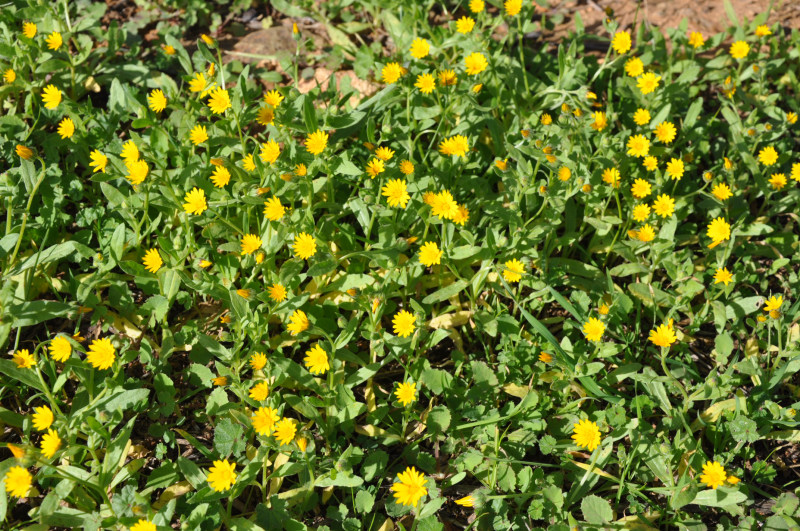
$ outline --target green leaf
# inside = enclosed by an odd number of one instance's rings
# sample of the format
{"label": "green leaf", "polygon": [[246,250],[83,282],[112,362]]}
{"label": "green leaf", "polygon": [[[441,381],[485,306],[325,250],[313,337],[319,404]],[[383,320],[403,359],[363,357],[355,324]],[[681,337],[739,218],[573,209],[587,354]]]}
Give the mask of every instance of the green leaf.
{"label": "green leaf", "polygon": [[56,262],[68,257],[78,258],[79,256],[88,257],[95,253],[90,248],[82,244],[72,241],[68,241],[50,247],[38,253],[33,254],[24,261],[6,273],[6,276],[14,276],[18,274],[34,267]]}
{"label": "green leaf", "polygon": [[741,443],[753,443],[760,439],[760,435],[758,434],[756,422],[747,417],[739,414],[734,420],[729,423],[730,433],[734,440]]}
{"label": "green leaf", "polygon": [[435,435],[444,433],[448,428],[451,422],[451,414],[449,409],[444,406],[437,406],[432,408],[428,415],[427,422],[427,428],[429,433]]}
{"label": "green leaf", "polygon": [[355,505],[356,511],[363,513],[367,513],[371,512],[374,505],[374,496],[366,490],[360,490],[356,495],[355,501]]}
{"label": "green leaf", "polygon": [[9,313],[13,316],[12,327],[19,327],[32,326],[48,320],[67,315],[74,308],[71,304],[55,301],[48,301],[38,300],[26,302],[18,305],[13,305],[8,308]]}
{"label": "green leaf", "polygon": [[314,100],[308,94],[301,96],[303,99],[303,114],[307,132],[310,134],[318,130],[318,125],[315,106],[314,108]]}
{"label": "green leaf", "polygon": [[31,369],[24,369],[18,368],[14,362],[9,359],[0,359],[0,372],[20,382],[41,392],[45,392],[40,381],[36,376],[36,373]]}
{"label": "green leaf", "polygon": [[724,507],[738,505],[744,503],[747,499],[747,495],[739,490],[726,487],[718,487],[720,488],[700,491],[694,499],[692,503],[703,506],[712,507]]}
{"label": "green leaf", "polygon": [[581,502],[581,509],[584,520],[593,525],[598,525],[610,522],[613,517],[613,512],[609,502],[595,495],[590,495],[583,498]]}
{"label": "green leaf", "polygon": [[470,284],[464,280],[458,280],[452,284],[440,289],[429,295],[422,300],[422,304],[432,304],[446,300],[462,291],[462,290]]}
{"label": "green leaf", "polygon": [[369,453],[361,466],[361,472],[365,481],[370,482],[375,478],[383,474],[389,459],[388,454],[382,450],[377,450]]}
{"label": "green leaf", "polygon": [[194,462],[180,455],[177,460],[178,467],[188,482],[196,489],[206,485],[206,476]]}
{"label": "green leaf", "polygon": [[245,442],[243,438],[243,428],[240,424],[235,422],[228,418],[218,422],[214,432],[214,448],[221,456],[226,457],[244,449]]}

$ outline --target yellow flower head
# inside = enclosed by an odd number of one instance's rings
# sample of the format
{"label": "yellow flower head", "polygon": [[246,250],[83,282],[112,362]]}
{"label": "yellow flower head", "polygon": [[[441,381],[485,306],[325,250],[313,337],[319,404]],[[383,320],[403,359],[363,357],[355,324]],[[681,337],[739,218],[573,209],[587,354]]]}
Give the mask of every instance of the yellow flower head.
{"label": "yellow flower head", "polygon": [[243,256],[251,254],[262,247],[262,239],[258,235],[254,234],[247,234],[242,237],[241,242],[241,255]]}
{"label": "yellow flower head", "polygon": [[655,239],[655,231],[653,227],[649,224],[644,224],[636,233],[636,239],[646,243],[651,241]]}
{"label": "yellow flower head", "polygon": [[596,318],[592,317],[584,324],[583,328],[583,332],[588,340],[593,342],[597,342],[601,340],[605,330],[605,326],[603,322]]}
{"label": "yellow flower head", "polygon": [[519,282],[525,272],[525,266],[523,262],[517,259],[513,259],[505,262],[504,266],[503,275],[504,279],[508,282],[513,283]]}
{"label": "yellow flower head", "polygon": [[420,59],[425,57],[429,54],[430,46],[428,42],[425,39],[417,38],[412,42],[410,49],[410,53],[412,57],[416,59]]}
{"label": "yellow flower head", "polygon": [[402,310],[393,316],[393,330],[396,335],[400,337],[408,337],[414,332],[416,319],[414,315],[405,310]]}
{"label": "yellow flower head", "polygon": [[440,85],[445,86],[451,86],[457,84],[457,76],[453,70],[444,70],[439,72],[438,76]]}
{"label": "yellow flower head", "polygon": [[416,82],[414,86],[420,90],[424,94],[431,94],[435,90],[436,86],[435,80],[432,74],[428,73],[423,74],[417,76]]}
{"label": "yellow flower head", "polygon": [[19,157],[25,160],[29,160],[33,155],[33,151],[29,148],[20,144],[18,144],[15,149],[16,152]]}
{"label": "yellow flower head", "polygon": [[260,159],[265,163],[272,164],[276,161],[281,152],[279,144],[274,140],[270,140],[264,144],[263,142],[259,155]]}
{"label": "yellow flower head", "polygon": [[272,432],[276,423],[280,418],[277,410],[270,407],[259,407],[251,418],[256,434],[269,436]]}
{"label": "yellow flower head", "polygon": [[112,366],[116,357],[116,351],[109,338],[103,338],[92,341],[86,356],[86,359],[91,366],[100,370],[106,370]]}
{"label": "yellow flower head", "polygon": [[664,218],[671,217],[674,211],[675,200],[666,194],[660,194],[656,199],[653,204],[653,210],[655,214]]}
{"label": "yellow flower head", "polygon": [[395,179],[389,181],[382,189],[382,195],[387,198],[387,202],[390,207],[396,207],[405,208],[410,198],[410,196],[407,191],[406,181]]}
{"label": "yellow flower head", "polygon": [[416,383],[410,382],[404,382],[399,384],[394,394],[399,402],[404,407],[412,403],[416,400]]}
{"label": "yellow flower head", "polygon": [[327,352],[321,347],[319,343],[316,343],[312,348],[307,351],[304,360],[304,364],[311,374],[323,374],[330,369],[329,361]]}
{"label": "yellow flower head", "polygon": [[288,445],[294,440],[297,430],[296,421],[293,419],[283,418],[274,425],[274,434],[275,438],[280,444],[280,446]]}
{"label": "yellow flower head", "polygon": [[702,33],[693,31],[690,32],[688,42],[692,47],[697,48],[702,47],[705,43],[704,37],[703,37]]}
{"label": "yellow flower head", "polygon": [[712,248],[726,240],[729,240],[731,235],[731,227],[724,218],[719,217],[712,220],[707,229],[707,235],[712,239],[712,243],[707,247]]}
{"label": "yellow flower head", "polygon": [[779,310],[783,303],[783,299],[782,295],[774,295],[766,300],[763,309],[766,312],[771,312]]}
{"label": "yellow flower head", "polygon": [[399,473],[397,477],[398,481],[393,484],[391,488],[393,492],[398,504],[416,507],[420,499],[428,493],[426,486],[427,481],[422,473],[418,472],[414,467],[409,467],[403,472]]}
{"label": "yellow flower head", "polygon": [[600,445],[601,440],[601,436],[599,428],[597,424],[586,419],[582,419],[573,426],[573,433],[572,438],[577,446],[593,451]]}
{"label": "yellow flower head", "polygon": [[48,350],[50,355],[55,361],[64,363],[71,356],[72,350],[72,345],[66,337],[60,334],[51,341]]}
{"label": "yellow flower head", "polygon": [[635,206],[632,212],[632,217],[635,221],[640,222],[644,221],[649,217],[650,213],[650,207],[645,204],[640,204]]}
{"label": "yellow flower head", "polygon": [[637,125],[642,126],[646,125],[650,122],[651,118],[649,111],[645,109],[639,108],[634,114],[634,121]]}
{"label": "yellow flower head", "polygon": [[26,349],[22,349],[15,352],[12,357],[12,361],[16,364],[17,368],[25,369],[34,367],[36,363],[34,356]]}
{"label": "yellow flower head", "polygon": [[559,180],[563,181],[567,181],[570,179],[571,175],[571,171],[568,167],[564,166],[563,166],[559,168],[558,172],[558,176]]}
{"label": "yellow flower head", "polygon": [[[409,175],[413,173],[414,171],[414,167],[413,163],[408,160],[405,160],[400,163],[400,171],[405,175]],[[800,175],[800,170],[798,170],[798,174]]]}
{"label": "yellow flower head", "polygon": [[223,166],[216,166],[210,178],[215,187],[221,188],[228,184],[230,180],[231,175],[228,169]]}
{"label": "yellow flower head", "polygon": [[634,78],[638,77],[644,73],[644,66],[642,60],[638,57],[632,57],[626,61],[625,66],[625,71],[628,76]]}
{"label": "yellow flower head", "polygon": [[658,161],[656,157],[652,156],[648,156],[644,158],[643,165],[648,171],[655,171],[658,167]]}
{"label": "yellow flower head", "polygon": [[715,461],[708,461],[702,466],[703,473],[700,477],[700,481],[713,489],[715,489],[725,483],[727,476],[721,464]]}
{"label": "yellow flower head", "polygon": [[680,180],[684,173],[684,164],[682,160],[677,158],[673,158],[667,163],[666,174],[673,180]]}
{"label": "yellow flower head", "polygon": [[45,108],[50,109],[54,109],[58,106],[61,101],[62,97],[62,92],[58,88],[51,84],[43,88],[42,98]]}
{"label": "yellow flower head", "polygon": [[43,437],[41,441],[40,448],[43,455],[49,459],[52,458],[61,446],[62,441],[55,430],[49,429],[47,433]]}
{"label": "yellow flower head", "polygon": [[275,302],[279,303],[287,299],[287,290],[281,283],[275,283],[268,288],[268,293],[270,298]]}
{"label": "yellow flower head", "polygon": [[263,98],[266,104],[274,108],[280,105],[284,98],[282,94],[276,90],[273,90],[266,93]]}
{"label": "yellow flower head", "polygon": [[392,62],[384,66],[382,70],[382,79],[384,83],[388,84],[392,84],[398,81],[407,71],[406,69],[396,62]]}
{"label": "yellow flower head", "polygon": [[167,104],[167,99],[164,94],[162,90],[156,89],[151,92],[148,97],[148,101],[149,107],[153,112],[159,113],[165,109]]}
{"label": "yellow flower head", "polygon": [[465,34],[471,32],[474,27],[475,23],[474,18],[463,16],[456,21],[456,29],[458,33]]}
{"label": "yellow flower head", "polygon": [[293,312],[290,318],[290,323],[287,327],[291,335],[295,335],[308,329],[309,325],[309,321],[305,313],[298,309]]}
{"label": "yellow flower head", "polygon": [[655,133],[658,140],[663,143],[668,144],[674,140],[676,136],[676,127],[670,122],[663,122],[656,126]]}
{"label": "yellow flower head", "polygon": [[744,58],[749,54],[750,48],[749,44],[744,41],[739,40],[731,44],[729,52],[731,56],[735,59],[740,60]]}
{"label": "yellow flower head", "polygon": [[313,155],[317,155],[323,152],[327,145],[328,139],[328,134],[318,129],[318,130],[310,135],[305,142],[306,150]]}
{"label": "yellow flower head", "polygon": [[135,162],[139,160],[139,151],[133,140],[129,140],[123,144],[122,150],[120,155],[126,163],[130,163]]}
{"label": "yellow flower head", "polygon": [[137,186],[145,180],[149,172],[149,167],[144,160],[136,160],[138,161],[126,162],[126,167],[129,173],[126,177],[134,186]]}
{"label": "yellow flower head", "polygon": [[196,125],[190,132],[190,140],[194,145],[198,145],[203,142],[207,141],[209,137],[208,136],[206,127],[201,125]]}
{"label": "yellow flower head", "polygon": [[23,27],[22,33],[26,37],[30,39],[34,38],[37,32],[37,28],[36,24],[29,22],[24,22],[22,27]]}
{"label": "yellow flower head", "polygon": [[726,286],[732,281],[733,277],[732,273],[725,268],[719,268],[715,270],[714,280],[714,284],[722,283]]}
{"label": "yellow flower head", "polygon": [[54,420],[54,415],[51,409],[47,405],[34,408],[34,413],[32,417],[32,423],[35,429],[39,431],[45,431],[51,426]]}
{"label": "yellow flower head", "polygon": [[264,204],[264,209],[263,214],[271,221],[278,221],[285,215],[286,209],[281,203],[277,197],[273,196],[267,200]]}
{"label": "yellow flower head", "polygon": [[719,201],[724,201],[732,197],[732,193],[731,189],[726,183],[720,183],[712,188],[711,192]]}
{"label": "yellow flower head", "polygon": [[508,16],[516,16],[520,12],[522,5],[522,0],[506,0],[504,4],[505,11]]}
{"label": "yellow flower head", "polygon": [[476,75],[484,71],[488,66],[488,62],[485,56],[482,53],[474,52],[465,58],[465,69],[467,74],[472,75]]}
{"label": "yellow flower head", "polygon": [[601,111],[597,111],[593,113],[594,122],[591,125],[592,128],[597,131],[601,131],[606,128],[608,123],[606,113]]}
{"label": "yellow flower head", "polygon": [[265,381],[260,381],[255,384],[250,390],[249,395],[250,398],[258,402],[264,401],[268,398],[269,394],[269,384]]}
{"label": "yellow flower head", "polygon": [[651,184],[646,181],[642,179],[636,179],[633,184],[631,188],[631,192],[634,197],[640,199],[647,197],[651,192],[652,188]]}
{"label": "yellow flower head", "polygon": [[647,138],[642,135],[635,135],[630,137],[627,142],[627,149],[628,147],[627,155],[635,157],[645,157],[649,154],[650,142]]}
{"label": "yellow flower head", "polygon": [[673,328],[671,319],[669,324],[662,324],[650,331],[648,340],[660,347],[669,347],[678,340]]}
{"label": "yellow flower head", "polygon": [[146,270],[150,272],[155,273],[160,269],[163,264],[163,262],[157,249],[149,249],[145,254],[143,261]]}
{"label": "yellow flower head", "polygon": [[296,257],[302,259],[306,260],[315,254],[317,247],[316,242],[313,236],[307,233],[301,233],[296,235],[293,246],[293,250]]}
{"label": "yellow flower head", "polygon": [[58,50],[64,42],[60,33],[54,30],[45,40],[47,47],[51,50]]}
{"label": "yellow flower head", "polygon": [[6,83],[9,84],[13,83],[16,79],[16,74],[14,70],[10,68],[6,69],[3,73],[3,78]]}
{"label": "yellow flower head", "polygon": [[455,135],[442,141],[439,146],[439,150],[442,155],[449,156],[465,157],[469,150],[470,149],[467,137],[462,135]]}
{"label": "yellow flower head", "polygon": [[542,362],[548,364],[546,363],[550,363],[554,360],[551,354],[545,352],[541,352],[539,355],[538,359]]}
{"label": "yellow flower head", "polygon": [[217,114],[221,114],[231,107],[231,102],[229,94],[227,90],[218,87],[210,91],[210,97],[207,103],[212,113]]}
{"label": "yellow flower head", "polygon": [[208,208],[204,191],[195,187],[191,191],[187,192],[184,198],[185,203],[183,204],[184,211],[190,214],[199,215],[203,213]]}
{"label": "yellow flower head", "polygon": [[763,148],[759,151],[758,158],[761,163],[766,166],[770,166],[776,164],[778,157],[778,153],[772,146],[768,146]]}
{"label": "yellow flower head", "polygon": [[613,38],[611,45],[615,52],[619,54],[623,54],[627,52],[631,49],[631,44],[632,44],[630,32],[626,30],[624,31],[616,32]]}
{"label": "yellow flower head", "polygon": [[419,258],[420,262],[427,267],[440,264],[443,255],[443,251],[439,249],[436,242],[426,242],[420,247]]}
{"label": "yellow flower head", "polygon": [[637,85],[643,95],[651,93],[655,91],[661,79],[661,76],[658,76],[652,72],[647,72],[638,78]]}
{"label": "yellow flower head", "polygon": [[156,525],[149,521],[145,519],[140,519],[137,523],[130,527],[129,531],[157,531]]}
{"label": "yellow flower head", "polygon": [[208,83],[203,72],[197,72],[194,76],[189,82],[189,88],[191,92],[201,92],[205,90],[208,84]]}
{"label": "yellow flower head", "polygon": [[772,187],[776,190],[780,190],[785,187],[787,183],[787,179],[784,173],[776,173],[769,178],[769,182]]}
{"label": "yellow flower head", "polygon": [[469,5],[470,11],[473,13],[479,13],[483,11],[485,6],[484,0],[470,0]]}
{"label": "yellow flower head", "polygon": [[208,472],[207,480],[209,484],[214,491],[220,492],[228,490],[234,485],[237,477],[235,471],[236,463],[231,463],[226,459],[224,460],[215,460]]}
{"label": "yellow flower head", "polygon": [[20,466],[15,466],[10,468],[4,477],[5,488],[6,492],[12,496],[19,498],[26,497],[32,485],[33,477],[27,469]]}
{"label": "yellow flower head", "polygon": [[756,28],[755,32],[755,36],[762,37],[771,35],[772,33],[768,26],[766,25],[760,25]]}
{"label": "yellow flower head", "polygon": [[266,354],[258,352],[260,353],[254,353],[250,358],[249,363],[252,369],[256,371],[263,369],[266,366],[267,360]]}

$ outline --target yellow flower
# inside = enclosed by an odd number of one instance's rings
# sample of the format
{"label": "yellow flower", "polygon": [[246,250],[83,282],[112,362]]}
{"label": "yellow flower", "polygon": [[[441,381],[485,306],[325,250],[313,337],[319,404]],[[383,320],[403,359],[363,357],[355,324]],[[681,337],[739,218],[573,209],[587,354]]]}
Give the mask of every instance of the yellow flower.
{"label": "yellow flower", "polygon": [[6,70],[5,70],[3,74],[4,81],[8,84],[10,84],[14,82],[16,78],[16,74],[14,70],[10,68]]}
{"label": "yellow flower", "polygon": [[715,461],[708,461],[702,466],[703,473],[700,477],[700,481],[713,489],[717,489],[717,487],[723,485],[727,478],[727,476],[721,464]]}
{"label": "yellow flower", "polygon": [[184,198],[185,202],[183,206],[185,212],[197,215],[201,214],[208,208],[204,191],[195,187],[191,191],[187,192]]}
{"label": "yellow flower", "polygon": [[12,361],[16,364],[17,368],[25,369],[34,367],[36,363],[34,356],[26,349],[22,349],[15,352],[12,357]]}
{"label": "yellow flower", "polygon": [[225,376],[218,376],[212,379],[212,383],[217,386],[223,386],[227,385],[227,377]]}
{"label": "yellow flower", "polygon": [[651,194],[652,186],[648,182],[642,179],[636,179],[634,183],[631,188],[631,192],[633,196],[640,199],[646,197]]}
{"label": "yellow flower", "polygon": [[279,283],[276,283],[268,288],[268,293],[270,298],[275,302],[279,303],[287,299],[287,291],[285,287]]}
{"label": "yellow flower", "polygon": [[156,525],[149,521],[145,519],[140,519],[137,523],[130,527],[129,531],[157,531]]}
{"label": "yellow flower", "polygon": [[287,327],[291,335],[295,335],[308,329],[309,325],[308,319],[305,313],[297,308],[290,317],[291,322]]}
{"label": "yellow flower", "polygon": [[60,33],[54,30],[45,40],[47,47],[51,50],[56,50],[61,47],[63,43],[63,39]]}
{"label": "yellow flower", "polygon": [[656,127],[655,132],[657,139],[663,143],[668,144],[674,140],[676,136],[676,129],[674,125],[670,122],[662,122]]}
{"label": "yellow flower", "polygon": [[304,364],[311,374],[323,374],[330,369],[327,352],[321,347],[319,343],[316,343],[312,348],[307,351],[304,360]]}
{"label": "yellow flower", "polygon": [[307,169],[305,165],[301,163],[300,163],[296,165],[294,173],[296,175],[301,177],[306,175],[307,173]]}
{"label": "yellow flower", "polygon": [[29,160],[33,155],[33,151],[29,148],[20,144],[18,144],[15,149],[16,152],[19,157],[25,160]]}
{"label": "yellow flower", "polygon": [[273,90],[266,93],[263,98],[266,104],[274,108],[279,106],[282,101],[283,101],[284,97],[281,93],[276,90]]}
{"label": "yellow flower", "polygon": [[595,342],[600,341],[602,337],[605,330],[605,326],[603,322],[596,318],[592,317],[585,323],[583,328],[583,332],[588,340]]}
{"label": "yellow flower", "polygon": [[653,204],[653,210],[655,214],[664,218],[671,217],[674,211],[675,200],[666,194],[660,194],[656,199]]}
{"label": "yellow flower", "polygon": [[277,410],[270,407],[261,407],[256,410],[251,418],[256,434],[270,436],[275,424],[280,418]]}
{"label": "yellow flower", "polygon": [[429,73],[424,73],[426,74],[419,75],[414,86],[418,88],[423,94],[430,94],[434,91],[436,86],[435,81],[433,75]]}
{"label": "yellow flower", "polygon": [[214,491],[221,492],[230,489],[235,483],[237,476],[235,472],[236,463],[231,463],[227,459],[223,460],[215,460],[212,467],[209,470],[207,480],[209,484]]}
{"label": "yellow flower", "polygon": [[261,248],[263,242],[259,236],[255,234],[247,234],[242,237],[240,244],[241,244],[241,255],[243,256],[251,254],[257,250]]}
{"label": "yellow flower", "polygon": [[382,195],[387,198],[387,202],[390,207],[396,207],[405,208],[410,198],[410,196],[407,191],[406,181],[395,179],[389,181],[382,189]]}
{"label": "yellow flower", "polygon": [[705,42],[702,33],[698,32],[692,31],[689,36],[688,43],[695,48],[698,48],[703,46]]}
{"label": "yellow flower", "polygon": [[495,161],[495,166],[502,171],[505,171],[507,168],[507,159],[505,159],[499,160],[499,159]]}
{"label": "yellow flower", "polygon": [[394,156],[395,152],[386,146],[381,146],[375,150],[375,156],[380,159],[384,161],[388,161]]}
{"label": "yellow flower", "polygon": [[397,477],[398,482],[393,483],[391,489],[394,493],[393,495],[399,504],[407,506],[412,506],[416,507],[420,499],[428,493],[427,489],[425,485],[427,481],[422,473],[418,472],[414,467],[409,467],[403,472],[399,473]]}
{"label": "yellow flower", "polygon": [[657,87],[660,80],[661,80],[661,76],[658,76],[651,72],[647,72],[638,78],[637,85],[643,95],[645,95],[654,92]]}
{"label": "yellow flower", "polygon": [[176,50],[173,46],[164,44],[161,45],[163,52],[171,56],[176,54]]}
{"label": "yellow flower", "polygon": [[209,137],[208,136],[206,127],[201,125],[196,125],[190,132],[190,140],[194,145],[198,145],[203,142],[207,141]]}
{"label": "yellow flower", "polygon": [[208,46],[212,46],[215,44],[215,40],[207,34],[203,33],[200,37]]}
{"label": "yellow flower", "polygon": [[243,167],[246,171],[251,172],[255,170],[256,168],[254,160],[253,154],[248,154],[242,159],[242,163]]}
{"label": "yellow flower", "polygon": [[767,25],[760,25],[756,28],[755,33],[755,35],[759,37],[767,36],[773,34]]}
{"label": "yellow flower", "polygon": [[613,38],[612,43],[612,48],[619,54],[623,54],[631,49],[631,36],[628,30],[624,31],[616,32]]}
{"label": "yellow flower", "polygon": [[463,205],[457,205],[456,213],[452,216],[452,220],[454,223],[464,226],[469,217],[469,210]]}
{"label": "yellow flower", "polygon": [[23,25],[23,29],[22,31],[24,36],[30,39],[33,39],[37,32],[37,26],[33,23],[29,22],[25,22]]}
{"label": "yellow flower", "polygon": [[591,125],[592,128],[597,131],[601,131],[606,128],[608,123],[607,120],[606,113],[601,111],[597,111],[593,113],[594,121]]}
{"label": "yellow flower", "polygon": [[249,358],[249,363],[252,369],[256,371],[263,369],[266,365],[267,361],[267,356],[263,353],[255,353]]}
{"label": "yellow flower", "polygon": [[68,339],[65,336],[59,335],[50,342],[49,351],[50,356],[57,362],[65,362],[71,356],[72,350],[72,346]]}
{"label": "yellow flower", "polygon": [[439,250],[438,245],[434,242],[426,242],[421,246],[419,254],[419,261],[427,267],[440,264],[443,251]]}
{"label": "yellow flower", "polygon": [[714,195],[718,200],[723,201],[729,199],[732,195],[731,188],[727,184],[723,183],[718,183],[711,191],[712,195]]}
{"label": "yellow flower", "polygon": [[92,341],[86,356],[87,362],[93,367],[100,370],[106,370],[112,366],[116,357],[116,351],[109,338],[103,338]]}
{"label": "yellow flower", "polygon": [[213,183],[217,188],[221,188],[228,184],[231,176],[229,170],[222,166],[217,166],[214,170],[210,178]]}
{"label": "yellow flower", "polygon": [[266,400],[269,395],[269,384],[265,381],[260,381],[253,386],[250,390],[249,395],[250,398],[256,401],[262,401]]}
{"label": "yellow flower", "polygon": [[465,157],[469,150],[470,149],[467,137],[460,135],[455,135],[442,141],[439,146],[439,150],[442,155],[449,156]]}
{"label": "yellow flower", "polygon": [[488,62],[485,56],[482,53],[474,52],[465,58],[465,70],[468,75],[476,75],[485,70],[488,66]]}
{"label": "yellow flower", "polygon": [[503,276],[506,281],[512,283],[520,282],[523,273],[525,273],[525,265],[519,259],[513,259],[505,262],[503,272]]}
{"label": "yellow flower", "polygon": [[458,205],[453,198],[451,193],[445,190],[437,194],[434,194],[429,205],[432,207],[432,214],[441,218],[448,219],[453,219],[458,213]]}
{"label": "yellow flower", "polygon": [[52,410],[47,405],[34,408],[34,413],[32,417],[32,423],[35,429],[39,431],[45,431],[51,426],[54,420],[54,416]]}
{"label": "yellow flower", "polygon": [[684,164],[682,160],[674,157],[667,163],[666,173],[673,180],[680,180],[684,173]]}
{"label": "yellow flower", "polygon": [[149,249],[145,254],[143,261],[146,270],[150,272],[155,273],[160,269],[163,264],[163,262],[157,249]]}
{"label": "yellow flower", "polygon": [[33,478],[28,470],[20,466],[15,466],[10,468],[4,477],[5,488],[6,492],[12,496],[19,498],[26,497],[31,487]]}
{"label": "yellow flower", "polygon": [[637,125],[642,126],[646,125],[650,122],[651,118],[649,111],[645,109],[639,108],[634,114],[634,121]]}
{"label": "yellow flower", "polygon": [[385,170],[385,165],[383,160],[376,158],[374,158],[367,164],[366,171],[371,178],[374,178]]}
{"label": "yellow flower", "polygon": [[212,113],[217,114],[221,114],[231,107],[231,102],[229,94],[227,90],[218,87],[210,91],[210,97],[207,104]]}
{"label": "yellow flower", "polygon": [[40,444],[40,448],[43,455],[49,459],[53,457],[60,447],[62,442],[56,431],[50,428],[47,433],[43,437]]}
{"label": "yellow flower", "polygon": [[[405,175],[409,175],[414,172],[414,167],[413,163],[408,160],[405,160],[400,163],[400,171]],[[800,169],[798,170],[798,175],[800,175]],[[800,168],[800,163],[798,166]]]}
{"label": "yellow flower", "polygon": [[266,126],[272,124],[274,120],[274,110],[270,107],[267,106],[259,108],[257,115],[256,121],[260,124]]}
{"label": "yellow flower", "polygon": [[428,42],[425,39],[417,38],[412,42],[410,49],[410,53],[412,57],[416,59],[420,59],[425,57],[429,54],[430,46]]}
{"label": "yellow flower", "polygon": [[149,167],[143,159],[131,162],[127,162],[126,167],[129,173],[126,177],[134,186],[137,186],[144,181],[149,172]]}
{"label": "yellow flower", "polygon": [[615,168],[607,168],[603,171],[602,178],[603,182],[616,188],[619,184],[621,176],[619,170]]}
{"label": "yellow flower", "polygon": [[194,78],[189,81],[189,88],[191,92],[201,92],[205,90],[208,84],[206,79],[204,73],[200,72],[196,72]]}
{"label": "yellow flower", "polygon": [[522,5],[522,0],[506,0],[504,4],[505,11],[508,16],[516,16],[520,12]]}
{"label": "yellow flower", "polygon": [[627,153],[629,156],[640,157],[645,157],[649,154],[650,142],[647,138],[641,135],[630,136],[627,142],[627,146],[628,150]]}
{"label": "yellow flower", "polygon": [[723,283],[727,286],[731,282],[733,278],[733,274],[726,269],[728,268],[719,268],[715,270],[714,280],[714,284]]}
{"label": "yellow flower", "polygon": [[636,239],[646,243],[652,241],[655,237],[655,231],[653,227],[649,224],[644,224],[636,233]]}
{"label": "yellow flower", "polygon": [[658,160],[653,156],[646,156],[643,162],[644,167],[649,171],[655,171],[658,167]]}
{"label": "yellow flower", "polygon": [[126,163],[135,162],[139,160],[139,151],[133,140],[128,140],[123,146],[121,156]]}
{"label": "yellow flower", "polygon": [[771,297],[767,299],[763,308],[765,312],[771,312],[779,310],[783,303],[783,299],[782,295],[777,295]]}
{"label": "yellow flower", "polygon": [[317,131],[308,136],[307,140],[305,142],[306,150],[313,155],[318,155],[326,148],[328,140],[328,134],[318,129]]}
{"label": "yellow flower", "polygon": [[794,125],[798,120],[798,114],[790,111],[786,115],[786,120],[790,125]]}
{"label": "yellow flower", "polygon": [[672,326],[672,320],[670,320],[669,324],[661,324],[655,329],[651,330],[648,338],[651,342],[660,347],[669,347],[678,340]]}
{"label": "yellow flower", "polygon": [[767,146],[759,151],[758,158],[761,163],[766,166],[770,166],[776,163],[778,158],[778,154],[776,150],[771,146]]}
{"label": "yellow flower", "polygon": [[457,76],[453,70],[444,70],[439,72],[438,76],[440,85],[445,86],[451,86],[457,84]]}
{"label": "yellow flower", "polygon": [[644,73],[644,67],[643,63],[639,57],[632,57],[626,61],[625,66],[625,70],[627,75],[634,78],[638,77]]}
{"label": "yellow flower", "polygon": [[712,248],[726,240],[729,240],[731,235],[731,226],[723,218],[719,217],[712,220],[707,229],[707,235],[712,239],[712,243],[707,247]]}
{"label": "yellow flower", "polygon": [[545,364],[552,362],[553,358],[550,354],[545,352],[541,352],[538,358],[540,362],[547,363]]}
{"label": "yellow flower", "polygon": [[776,173],[771,176],[769,180],[770,185],[776,190],[780,190],[786,186],[787,182],[786,176],[782,173]]}
{"label": "yellow flower", "polygon": [[382,68],[382,81],[388,84],[392,84],[398,81],[398,80],[408,71],[397,62],[389,63]]}
{"label": "yellow flower", "polygon": [[739,40],[733,43],[730,47],[729,51],[731,56],[735,59],[739,60],[745,58],[749,54],[750,48],[749,44],[744,41]]}
{"label": "yellow flower", "polygon": [[167,104],[167,99],[164,94],[162,90],[156,89],[151,92],[148,97],[149,108],[154,112],[159,113],[165,109]]}
{"label": "yellow flower", "polygon": [[294,440],[297,430],[295,419],[283,418],[274,425],[274,434],[275,438],[280,444],[280,446],[288,445]]}
{"label": "yellow flower", "polygon": [[264,203],[264,208],[263,212],[266,217],[271,221],[277,221],[281,219],[284,215],[286,211],[285,207],[283,207],[280,201],[277,197],[273,196]]}
{"label": "yellow flower", "polygon": [[44,88],[42,95],[42,99],[44,103],[45,108],[50,109],[54,109],[58,106],[61,101],[62,97],[62,92],[58,88],[51,84]]}
{"label": "yellow flower", "polygon": [[414,332],[416,319],[414,315],[405,310],[402,310],[393,317],[393,332],[400,337],[405,337],[409,336]]}
{"label": "yellow flower", "polygon": [[274,140],[270,140],[266,143],[263,143],[259,154],[260,159],[265,163],[271,164],[275,162],[280,154],[280,147],[278,143]]}
{"label": "yellow flower", "polygon": [[650,214],[650,207],[645,204],[639,204],[634,207],[632,214],[633,219],[638,222],[641,222],[648,218]]}
{"label": "yellow flower", "polygon": [[577,446],[593,451],[600,445],[601,440],[601,436],[599,428],[597,424],[586,419],[582,419],[573,426],[573,433],[572,438]]}
{"label": "yellow flower", "polygon": [[470,32],[474,27],[475,23],[474,19],[466,16],[462,16],[461,18],[456,21],[456,28],[458,33],[465,34]]}
{"label": "yellow flower", "polygon": [[394,394],[399,402],[404,407],[416,401],[416,383],[410,382],[404,382],[399,384]]}
{"label": "yellow flower", "polygon": [[306,259],[306,260],[315,254],[317,246],[314,238],[312,235],[305,233],[301,233],[296,235],[293,246],[293,250],[296,257],[302,259]]}
{"label": "yellow flower", "polygon": [[563,181],[567,181],[570,179],[571,175],[571,171],[568,167],[564,166],[562,166],[558,171],[558,176],[559,180]]}
{"label": "yellow flower", "polygon": [[485,6],[484,0],[470,0],[469,5],[470,11],[473,13],[478,13],[483,11]]}
{"label": "yellow flower", "polygon": [[453,501],[457,504],[464,507],[474,507],[475,499],[472,495],[469,495]]}

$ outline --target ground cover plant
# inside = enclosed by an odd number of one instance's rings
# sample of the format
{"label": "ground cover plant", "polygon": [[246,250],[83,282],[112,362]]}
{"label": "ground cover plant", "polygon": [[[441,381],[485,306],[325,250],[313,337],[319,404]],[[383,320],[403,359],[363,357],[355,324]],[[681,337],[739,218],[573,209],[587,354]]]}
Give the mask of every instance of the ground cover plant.
{"label": "ground cover plant", "polygon": [[[621,26],[611,13],[592,35],[578,21],[571,37],[554,47],[534,37],[549,27],[542,1],[367,1],[236,3],[230,13],[259,8],[292,27],[290,51],[245,66],[219,44],[225,20],[206,2],[142,4],[141,17],[108,19],[106,3],[13,1],[0,11],[0,193],[5,223],[0,245],[0,424],[0,519],[8,529],[528,529],[793,529],[798,526],[798,300],[798,33],[769,22],[769,13],[744,21],[729,7],[730,29],[714,36],[689,31],[686,19],[675,27]],[[363,94],[348,75],[307,83],[322,65],[351,71],[375,89]],[[308,19],[323,23],[332,39],[322,50],[303,28]]]}

